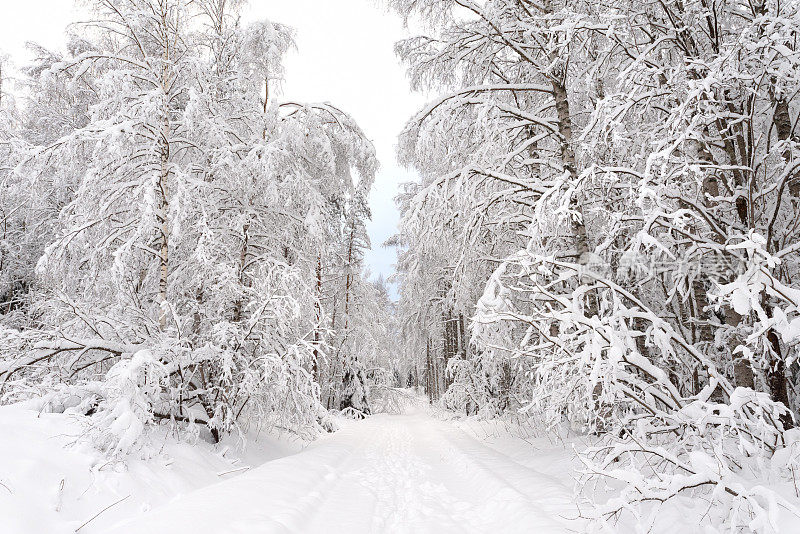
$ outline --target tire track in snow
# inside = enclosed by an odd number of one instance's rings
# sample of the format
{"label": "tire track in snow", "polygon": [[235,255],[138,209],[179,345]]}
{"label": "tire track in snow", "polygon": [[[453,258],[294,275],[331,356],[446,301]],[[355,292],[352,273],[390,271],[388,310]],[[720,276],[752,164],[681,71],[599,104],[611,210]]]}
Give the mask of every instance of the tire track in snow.
{"label": "tire track in snow", "polygon": [[383,435],[380,445],[369,452],[370,468],[362,473],[362,484],[371,489],[376,498],[376,510],[370,532],[414,533],[443,531],[473,533],[482,532],[470,524],[465,514],[474,505],[451,494],[443,484],[431,476],[435,468],[420,458],[418,451],[424,448],[420,441],[420,433],[409,431],[412,424],[394,418]]}
{"label": "tire track in snow", "polygon": [[[453,425],[443,425],[435,429],[441,440],[449,446],[453,454],[450,459],[455,471],[460,472],[463,477],[473,483],[478,490],[486,499],[503,502],[506,506],[506,513],[514,511],[539,523],[537,532],[563,531],[566,524],[564,520],[577,517],[578,509],[574,502],[574,493],[571,487],[563,481],[519,463],[508,456],[486,446]],[[552,530],[540,530],[544,528]]]}

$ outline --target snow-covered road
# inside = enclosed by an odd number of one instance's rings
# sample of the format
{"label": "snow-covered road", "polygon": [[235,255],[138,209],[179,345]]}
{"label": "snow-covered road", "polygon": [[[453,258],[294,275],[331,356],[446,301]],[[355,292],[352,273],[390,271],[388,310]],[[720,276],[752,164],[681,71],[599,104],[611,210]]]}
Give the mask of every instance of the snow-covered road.
{"label": "snow-covered road", "polygon": [[571,479],[562,480],[530,468],[489,447],[449,423],[433,419],[425,413],[417,412],[404,415],[380,415],[347,424],[345,428],[319,441],[301,453],[275,460],[227,481],[198,490],[117,527],[114,534],[165,534],[358,533],[447,533],[522,532],[532,533],[569,532],[568,518],[577,516]]}

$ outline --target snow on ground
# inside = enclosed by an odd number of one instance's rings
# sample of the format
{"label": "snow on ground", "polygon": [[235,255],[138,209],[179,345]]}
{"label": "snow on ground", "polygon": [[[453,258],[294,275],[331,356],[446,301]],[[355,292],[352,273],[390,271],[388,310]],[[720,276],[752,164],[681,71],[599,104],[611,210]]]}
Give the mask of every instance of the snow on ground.
{"label": "snow on ground", "polygon": [[165,431],[150,438],[149,449],[122,461],[110,460],[80,437],[86,430],[84,417],[44,413],[13,406],[0,408],[0,531],[4,534],[101,534],[305,533],[446,533],[521,532],[554,533],[575,531],[577,511],[570,472],[572,452],[563,444],[529,436],[515,437],[502,424],[448,421],[432,416],[426,402],[405,403],[403,414],[377,415],[362,421],[339,419],[341,429],[301,450],[303,445],[267,438],[250,442],[245,454],[229,446],[181,441]]}
{"label": "snow on ground", "polygon": [[[123,461],[111,460],[79,437],[85,432],[85,417],[71,415],[43,413],[14,406],[0,407],[0,534],[50,534],[73,533],[78,528],[80,534],[105,534],[111,526],[122,519],[138,515],[180,495],[240,474],[247,465],[255,465],[300,450],[300,444],[263,437],[251,442],[244,457],[233,444],[213,446],[201,440],[194,443],[179,440],[165,431],[150,438],[149,451],[143,451],[147,461],[130,456]],[[84,526],[80,526],[109,505],[113,505]]]}
{"label": "snow on ground", "polygon": [[[450,412],[433,413],[427,403],[410,395],[395,406],[397,413],[376,415],[361,421],[338,418],[341,429],[308,445],[267,436],[249,440],[244,452],[230,444],[212,445],[204,441],[181,440],[164,430],[150,435],[148,448],[122,461],[110,459],[80,438],[86,429],[84,416],[42,413],[16,406],[0,407],[0,534],[141,534],[388,533],[548,533],[579,532],[586,526],[579,513],[590,508],[577,491],[574,476],[580,465],[572,449],[584,449],[592,438],[565,432],[560,438],[538,429],[502,422],[455,418]],[[699,519],[708,514],[706,501],[688,496],[677,497],[660,510],[653,532],[668,534],[698,531]],[[796,518],[783,513],[780,532],[796,532]],[[618,534],[637,531],[629,517],[611,527]],[[608,496],[619,489],[602,487],[597,490]]]}
{"label": "snow on ground", "polygon": [[[556,432],[534,427],[527,423],[521,425],[500,420],[476,421],[470,418],[452,421],[456,426],[478,439],[481,444],[502,453],[520,464],[564,481],[575,489],[575,504],[589,515],[593,511],[587,493],[591,492],[598,503],[618,496],[623,485],[603,479],[582,489],[576,480],[583,466],[576,454],[569,454],[568,450],[581,451],[598,444],[598,437],[578,433],[561,428]],[[693,494],[687,492],[676,496],[665,503],[651,504],[643,508],[644,527],[629,514],[624,514],[612,520],[607,526],[614,534],[629,534],[647,532],[654,534],[681,534],[718,531],[705,528],[709,523],[722,525],[722,518],[714,517],[715,511],[710,509],[708,495],[703,493]],[[774,463],[780,464],[781,456],[791,452],[787,450],[771,460],[776,471],[773,477],[751,478],[747,482],[747,488],[762,486],[778,492],[787,503],[798,503],[800,493],[797,484],[791,480],[781,480]],[[800,516],[795,515],[786,507],[778,505],[774,518],[779,534],[800,533]],[[580,532],[582,523],[575,521],[572,526]],[[742,516],[742,524],[746,525],[751,519]],[[452,417],[452,414],[438,413],[439,417]],[[747,526],[736,532],[748,532]]]}
{"label": "snow on ground", "polygon": [[[571,477],[537,468],[536,462],[523,463],[485,444],[451,422],[434,419],[425,409],[416,408],[403,415],[377,415],[362,421],[344,421],[342,430],[318,440],[301,453],[269,462],[237,477],[196,491],[139,517],[124,522],[111,532],[118,534],[203,534],[207,533],[246,534],[305,532],[348,533],[455,533],[522,532],[551,533],[570,532],[577,526],[566,518],[577,516]],[[560,463],[571,454],[562,447]],[[552,457],[542,457],[542,463],[550,463]]]}

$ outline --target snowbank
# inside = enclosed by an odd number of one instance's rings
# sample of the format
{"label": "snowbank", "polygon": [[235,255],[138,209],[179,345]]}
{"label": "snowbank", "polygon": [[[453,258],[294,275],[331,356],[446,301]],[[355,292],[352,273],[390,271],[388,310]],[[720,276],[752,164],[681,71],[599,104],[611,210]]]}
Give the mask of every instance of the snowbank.
{"label": "snowbank", "polygon": [[302,443],[262,436],[251,438],[245,453],[233,444],[212,445],[201,440],[189,444],[164,430],[149,436],[147,448],[139,454],[126,457],[124,461],[110,459],[81,438],[86,431],[86,419],[81,416],[37,412],[16,406],[0,407],[0,531],[4,534],[73,534],[77,528],[80,534],[105,533],[115,523],[170,501],[183,494],[237,475],[260,463],[298,451]]}

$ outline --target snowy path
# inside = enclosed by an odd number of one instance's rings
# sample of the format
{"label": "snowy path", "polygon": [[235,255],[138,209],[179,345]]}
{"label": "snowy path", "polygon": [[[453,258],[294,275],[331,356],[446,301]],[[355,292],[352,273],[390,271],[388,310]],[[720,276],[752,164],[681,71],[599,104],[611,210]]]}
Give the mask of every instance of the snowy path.
{"label": "snowy path", "polygon": [[147,514],[123,524],[113,531],[118,534],[204,534],[319,533],[408,533],[569,532],[568,522],[563,518],[576,516],[570,479],[562,481],[522,465],[492,449],[453,426],[422,413],[404,415],[381,415],[351,424],[300,453],[267,463],[235,478],[188,494]]}

